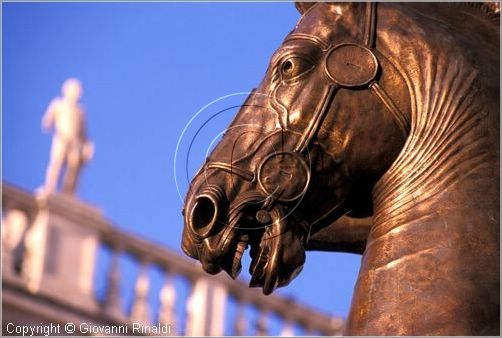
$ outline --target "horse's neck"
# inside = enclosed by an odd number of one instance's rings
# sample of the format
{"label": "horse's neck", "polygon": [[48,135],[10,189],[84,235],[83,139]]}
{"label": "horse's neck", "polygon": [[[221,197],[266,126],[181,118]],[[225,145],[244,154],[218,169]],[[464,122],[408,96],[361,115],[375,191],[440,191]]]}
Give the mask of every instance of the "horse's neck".
{"label": "horse's neck", "polygon": [[[498,179],[487,179],[499,173],[487,167],[473,171],[459,183],[440,193],[423,200],[397,217],[380,224],[372,230],[363,258],[361,269],[353,298],[352,311],[347,322],[347,333],[361,335],[460,335],[499,334],[499,233],[498,194],[492,186],[498,186]],[[478,179],[484,175],[486,179]]]}
{"label": "horse's neck", "polygon": [[[452,160],[443,162],[452,166],[434,166],[442,161],[439,155],[431,158],[428,170],[417,167],[400,168],[410,174],[418,171],[423,179],[421,186],[399,181],[396,189],[391,189],[388,196],[383,196],[375,211],[374,224],[370,233],[353,299],[352,310],[347,323],[347,333],[361,335],[459,335],[498,334],[499,326],[499,167],[495,151],[477,135],[476,127],[465,133],[472,142],[464,145],[468,152],[460,154],[459,149],[444,154]],[[457,155],[464,159],[458,162]]]}
{"label": "horse's neck", "polygon": [[[391,168],[378,183],[374,191],[375,216],[354,295],[352,310],[347,323],[347,333],[376,335],[471,334],[497,333],[499,317],[499,193],[498,100],[489,87],[493,85],[483,71],[469,64],[468,60],[461,57],[458,48],[444,45],[445,51],[438,50],[440,39],[426,46],[427,27],[414,27],[418,35],[415,42],[423,47],[407,55],[413,45],[406,46],[413,37],[400,36],[394,29],[393,41],[381,41],[381,45],[401,44],[390,58],[406,63],[406,71],[413,100],[412,129],[404,149]],[[385,25],[385,19],[379,16],[380,24]],[[412,20],[403,25],[414,25]],[[383,34],[383,40],[392,36]]]}

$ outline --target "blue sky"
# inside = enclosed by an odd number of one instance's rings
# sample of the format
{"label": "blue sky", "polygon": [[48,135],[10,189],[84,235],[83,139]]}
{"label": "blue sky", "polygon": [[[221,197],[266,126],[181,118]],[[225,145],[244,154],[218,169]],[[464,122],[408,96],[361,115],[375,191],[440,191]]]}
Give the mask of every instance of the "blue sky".
{"label": "blue sky", "polygon": [[[186,168],[184,160],[174,163],[176,145],[184,128],[194,114],[211,101],[232,93],[247,92],[258,85],[266,70],[269,59],[299,18],[299,14],[291,3],[3,3],[3,10],[3,81],[2,103],[3,179],[32,191],[42,185],[52,137],[40,131],[41,118],[50,100],[59,94],[62,82],[69,77],[78,77],[84,85],[83,104],[87,113],[89,135],[97,147],[95,157],[84,170],[77,196],[103,209],[107,218],[121,228],[161,243],[181,253],[182,203],[176,189],[173,170],[176,165],[180,192],[184,196],[188,185],[183,175]],[[280,292],[331,314],[346,316],[361,256],[336,253],[308,253],[306,265],[301,275]],[[188,160],[188,174],[192,175],[202,162],[213,138],[226,127],[236,110],[231,109],[211,121],[198,136]],[[208,107],[191,124],[180,144],[181,159],[186,159],[187,142],[206,118],[223,108],[243,102],[245,95],[236,95]]]}

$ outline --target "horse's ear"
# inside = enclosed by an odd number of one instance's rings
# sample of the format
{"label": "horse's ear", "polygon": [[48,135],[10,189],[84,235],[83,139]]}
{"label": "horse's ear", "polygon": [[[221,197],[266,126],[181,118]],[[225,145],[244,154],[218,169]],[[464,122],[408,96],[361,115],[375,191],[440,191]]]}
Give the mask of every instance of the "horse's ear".
{"label": "horse's ear", "polygon": [[316,2],[295,2],[295,6],[300,13],[301,14],[303,15],[309,8],[316,4]]}

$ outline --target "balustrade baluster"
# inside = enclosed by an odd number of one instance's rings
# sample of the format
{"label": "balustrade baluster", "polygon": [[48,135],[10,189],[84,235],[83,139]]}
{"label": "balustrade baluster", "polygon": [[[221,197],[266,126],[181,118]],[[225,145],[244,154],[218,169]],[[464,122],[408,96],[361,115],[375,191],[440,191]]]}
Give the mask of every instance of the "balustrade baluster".
{"label": "balustrade baluster", "polygon": [[136,323],[149,324],[149,308],[148,299],[149,285],[150,283],[148,273],[148,266],[145,262],[141,262],[141,264],[135,286],[135,295],[133,304],[131,312],[131,320]]}
{"label": "balustrade baluster", "polygon": [[207,297],[208,297],[208,313],[206,317],[207,327],[207,334],[211,336],[220,336],[224,334],[224,328],[226,308],[227,295],[227,291],[225,287],[217,283],[211,283]]}
{"label": "balustrade baluster", "polygon": [[268,335],[268,311],[264,310],[260,310],[260,313],[258,319],[256,323],[256,335],[259,336],[264,336]]}
{"label": "balustrade baluster", "polygon": [[2,247],[3,269],[4,274],[9,274],[12,272],[18,274],[21,269],[23,245],[23,240],[28,227],[28,217],[25,212],[15,209],[10,209],[5,214],[5,216],[2,221],[3,226],[2,229]]}
{"label": "balustrade baluster", "polygon": [[199,279],[192,283],[192,289],[190,295],[187,300],[186,306],[187,316],[185,332],[187,336],[203,336],[207,335],[206,331],[208,324],[206,321],[208,308],[207,297],[209,285],[206,279]]}
{"label": "balustrade baluster", "polygon": [[166,324],[170,325],[171,329],[171,334],[175,335],[179,334],[175,329],[177,322],[176,314],[175,311],[176,291],[175,287],[173,283],[173,277],[166,272],[164,284],[160,292],[160,306],[158,322],[161,324]]}
{"label": "balustrade baluster", "polygon": [[107,281],[107,288],[104,303],[104,312],[108,315],[115,318],[121,318],[124,316],[121,296],[120,293],[120,283],[121,279],[120,262],[121,250],[116,248],[112,248],[113,251],[109,269],[108,268]]}
{"label": "balustrade baluster", "polygon": [[234,325],[234,335],[239,336],[244,336],[247,328],[247,322],[245,316],[245,307],[244,309],[245,304],[242,300],[238,300],[236,314]]}
{"label": "balustrade baluster", "polygon": [[45,251],[45,240],[40,240],[46,237],[46,228],[42,224],[47,221],[48,214],[40,211],[36,219],[28,228],[24,237],[24,252],[22,261],[21,272],[22,278],[26,281],[26,286],[31,293],[37,293],[39,290],[41,282],[43,276],[44,256],[39,253]]}
{"label": "balustrade baluster", "polygon": [[290,320],[285,320],[284,326],[280,334],[280,336],[288,336],[290,337],[295,335],[293,324]]}

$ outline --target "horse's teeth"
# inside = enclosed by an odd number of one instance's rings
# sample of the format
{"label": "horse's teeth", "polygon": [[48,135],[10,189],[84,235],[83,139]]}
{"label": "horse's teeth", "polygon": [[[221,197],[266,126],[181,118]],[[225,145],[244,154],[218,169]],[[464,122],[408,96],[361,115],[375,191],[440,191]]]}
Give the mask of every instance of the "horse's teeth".
{"label": "horse's teeth", "polygon": [[247,244],[246,242],[239,242],[236,249],[236,252],[233,258],[232,263],[230,274],[230,275],[234,280],[238,276],[240,272],[242,267],[241,262],[242,256],[245,250],[246,250]]}

